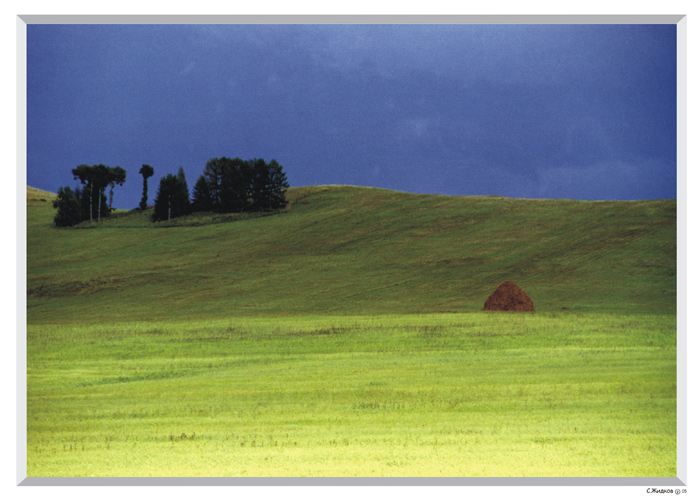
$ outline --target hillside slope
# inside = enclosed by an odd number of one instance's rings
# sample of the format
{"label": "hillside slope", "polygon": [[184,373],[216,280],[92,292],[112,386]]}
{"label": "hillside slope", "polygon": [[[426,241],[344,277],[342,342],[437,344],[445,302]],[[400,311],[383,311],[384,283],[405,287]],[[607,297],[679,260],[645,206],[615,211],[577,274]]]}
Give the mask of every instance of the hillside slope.
{"label": "hillside slope", "polygon": [[43,190],[28,186],[26,190],[26,200],[28,206],[40,205],[44,205],[48,202],[50,203],[56,198],[56,194]]}
{"label": "hillside slope", "polygon": [[595,202],[422,195],[348,186],[321,186],[289,189],[289,209],[276,215],[201,226],[195,217],[189,226],[152,225],[146,213],[123,213],[94,228],[56,229],[52,223],[55,212],[49,201],[28,201],[27,242],[28,323],[75,321],[138,320],[227,317],[240,315],[418,313],[479,311],[488,295],[504,280],[514,281],[530,295],[538,312],[566,312],[675,313],[676,269],[676,201]]}

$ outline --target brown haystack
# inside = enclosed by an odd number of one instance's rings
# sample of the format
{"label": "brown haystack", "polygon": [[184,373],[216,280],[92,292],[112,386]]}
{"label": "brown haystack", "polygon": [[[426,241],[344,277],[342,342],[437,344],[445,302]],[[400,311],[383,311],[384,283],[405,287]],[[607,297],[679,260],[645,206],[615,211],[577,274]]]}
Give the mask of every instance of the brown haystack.
{"label": "brown haystack", "polygon": [[534,305],[532,301],[526,293],[514,283],[509,281],[505,281],[499,285],[497,289],[492,293],[486,301],[483,310],[498,311],[535,311]]}

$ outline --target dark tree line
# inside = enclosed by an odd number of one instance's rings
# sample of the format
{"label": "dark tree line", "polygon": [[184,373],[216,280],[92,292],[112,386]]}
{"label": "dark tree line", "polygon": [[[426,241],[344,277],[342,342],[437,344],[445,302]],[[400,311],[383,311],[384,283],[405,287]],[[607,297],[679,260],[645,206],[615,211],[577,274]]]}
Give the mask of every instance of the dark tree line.
{"label": "dark tree line", "polygon": [[[268,163],[261,159],[243,160],[239,158],[231,159],[224,157],[209,159],[201,176],[194,185],[191,201],[189,189],[182,166],[176,175],[169,174],[161,179],[156,195],[152,220],[157,221],[169,220],[195,211],[206,212],[242,212],[269,211],[284,208],[287,202],[285,196],[286,190],[289,186],[286,176],[281,166],[274,160]],[[83,221],[98,222],[111,213],[114,187],[123,185],[126,180],[126,171],[120,167],[110,167],[101,164],[92,166],[81,165],[72,170],[73,176],[82,184],[73,190],[69,187],[61,187],[53,206],[59,209],[54,219],[56,226],[71,226]],[[147,179],[154,175],[154,169],[145,163],[139,171],[143,178],[143,195],[138,209],[147,209],[148,193]],[[104,190],[110,186],[108,203]]]}
{"label": "dark tree line", "polygon": [[204,172],[198,179],[193,188],[192,199],[190,204],[187,182],[181,167],[178,176],[169,175],[161,179],[153,215],[154,221],[166,220],[195,211],[211,211],[223,213],[238,212],[269,211],[284,208],[287,202],[285,196],[286,190],[289,186],[286,176],[281,166],[274,159],[268,163],[261,159],[243,160],[239,158],[232,159],[223,157],[210,159],[205,166]]}

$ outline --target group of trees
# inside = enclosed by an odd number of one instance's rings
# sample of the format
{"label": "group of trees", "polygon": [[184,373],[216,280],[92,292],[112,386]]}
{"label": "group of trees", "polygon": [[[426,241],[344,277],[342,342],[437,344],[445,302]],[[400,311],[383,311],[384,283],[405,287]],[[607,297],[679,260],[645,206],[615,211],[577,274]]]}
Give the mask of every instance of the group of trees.
{"label": "group of trees", "polygon": [[[58,210],[54,219],[56,226],[71,226],[86,220],[101,222],[101,218],[110,214],[112,207],[114,186],[121,186],[126,180],[126,171],[119,166],[113,167],[106,166],[102,164],[89,166],[84,164],[72,170],[73,178],[80,181],[81,185],[74,190],[67,186],[59,189],[57,199],[52,203]],[[104,192],[108,186],[110,187],[109,198],[109,203]]]}
{"label": "group of trees", "polygon": [[181,166],[176,175],[169,174],[161,179],[155,201],[154,210],[152,217],[154,221],[170,220],[174,218],[188,214],[193,211],[189,195],[189,191],[185,176],[184,170]]}
{"label": "group of trees", "polygon": [[162,178],[156,198],[153,216],[154,221],[166,220],[196,211],[211,211],[223,213],[240,212],[269,211],[284,208],[286,204],[285,192],[289,185],[282,167],[274,159],[268,163],[262,159],[243,160],[239,158],[210,158],[205,167],[204,172],[195,183],[190,201],[188,185],[182,167],[176,176],[170,175]]}
{"label": "group of trees", "polygon": [[254,159],[245,161],[239,158],[231,159],[223,157],[210,159],[206,165],[203,173],[198,179],[193,191],[193,203],[196,209],[202,211],[233,212],[256,211],[263,211],[277,209],[286,206],[285,192],[289,185],[281,166],[274,159],[268,164],[262,159]]}
{"label": "group of trees", "polygon": [[[161,178],[156,197],[152,219],[156,221],[168,220],[197,211],[234,212],[268,211],[284,208],[286,204],[285,192],[289,185],[282,167],[274,160],[268,163],[262,159],[211,158],[194,186],[192,200],[182,166],[176,175],[169,174]],[[88,219],[92,222],[110,214],[114,187],[125,182],[127,173],[120,167],[109,167],[101,164],[94,166],[81,165],[72,170],[75,179],[79,179],[82,185],[73,190],[66,186],[59,189],[54,205],[59,210],[54,220],[57,226],[70,226]],[[143,178],[143,193],[139,209],[147,210],[148,192],[148,178],[154,175],[154,169],[145,163],[139,171]],[[107,186],[111,186],[108,205],[104,192]]]}

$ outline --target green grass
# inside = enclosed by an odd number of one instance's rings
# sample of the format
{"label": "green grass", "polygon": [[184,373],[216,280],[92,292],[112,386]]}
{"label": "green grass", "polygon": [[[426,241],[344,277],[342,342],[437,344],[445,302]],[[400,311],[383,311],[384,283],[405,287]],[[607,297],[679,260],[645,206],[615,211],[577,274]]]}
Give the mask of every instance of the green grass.
{"label": "green grass", "polygon": [[675,476],[675,319],[666,315],[520,314],[479,314],[257,318],[225,321],[30,326],[28,342],[29,476],[630,476]]}
{"label": "green grass", "polygon": [[[576,476],[676,477],[676,201],[596,202],[429,196],[354,187],[308,187],[289,190],[290,207],[278,213],[251,217],[199,214],[167,224],[152,224],[149,212],[118,212],[100,225],[61,230],[52,226],[53,211],[46,193],[28,193],[27,250],[27,348],[28,476]],[[533,298],[537,313],[481,313],[485,298],[504,280],[516,281]]]}
{"label": "green grass", "polygon": [[27,244],[28,322],[164,320],[176,318],[206,319],[245,315],[430,313],[479,311],[488,295],[504,280],[514,281],[531,296],[538,311],[551,312],[567,308],[578,312],[643,313],[675,313],[676,267],[675,201],[603,202],[510,199],[490,197],[441,197],[353,187],[309,187],[289,190],[290,209],[277,214],[224,223],[201,225],[217,217],[209,215],[190,216],[180,227],[150,224],[149,212],[133,212],[105,221],[99,228],[59,229],[52,227],[52,207],[29,207]]}

